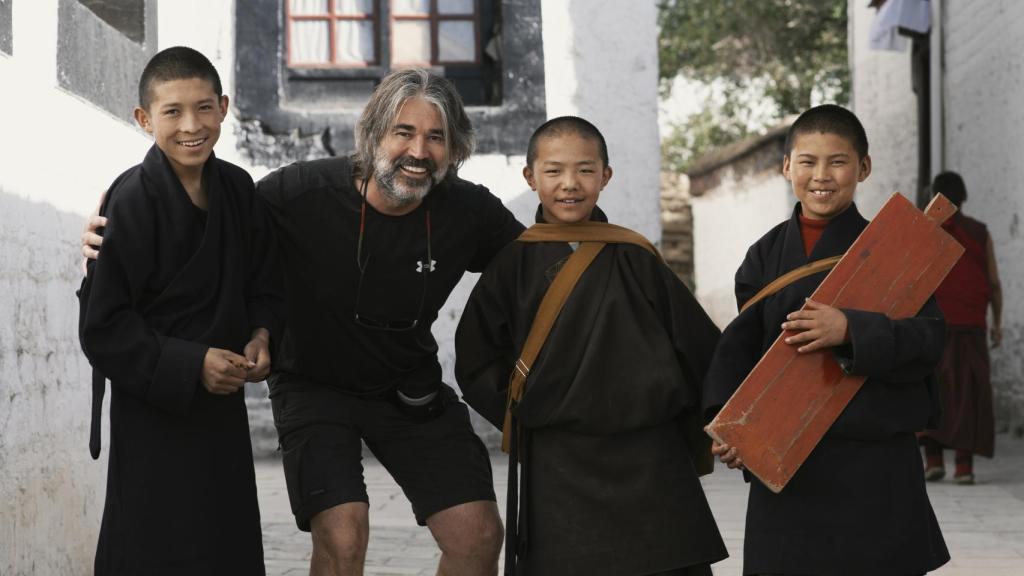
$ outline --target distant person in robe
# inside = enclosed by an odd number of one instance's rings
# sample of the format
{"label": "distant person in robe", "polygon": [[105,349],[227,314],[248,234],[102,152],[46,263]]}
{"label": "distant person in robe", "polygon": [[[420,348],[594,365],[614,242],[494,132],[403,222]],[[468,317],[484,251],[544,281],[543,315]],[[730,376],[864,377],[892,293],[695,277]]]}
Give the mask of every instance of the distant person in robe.
{"label": "distant person in robe", "polygon": [[[657,254],[639,245],[613,240],[604,246],[576,283],[530,371],[523,395],[514,408],[513,472],[522,463],[521,489],[510,480],[506,549],[506,574],[549,576],[707,575],[710,564],[728,556],[698,479],[697,469],[710,472],[710,441],[702,434],[699,415],[701,382],[719,332],[695,299]],[[499,253],[484,272],[467,303],[456,334],[456,375],[466,401],[498,428],[504,426],[508,380],[548,288],[579,245],[572,233],[584,223],[606,223],[607,217],[595,204],[612,175],[604,136],[588,121],[574,117],[559,117],[540,126],[530,139],[524,176],[540,199],[536,222],[551,226],[552,241],[512,242]]]}
{"label": "distant person in robe", "polygon": [[[920,439],[925,451],[926,463],[925,478],[930,481],[940,481],[946,474],[943,455],[943,449],[955,450],[955,467],[953,479],[958,484],[974,484],[973,455],[977,454],[989,458],[993,457],[995,432],[987,332],[993,349],[1001,344],[1002,294],[991,236],[984,224],[958,211],[942,225],[964,248],[965,252],[936,291],[936,298],[947,322],[947,337],[945,351],[938,373],[944,399],[943,416],[937,429],[926,431]],[[968,196],[962,176],[954,172],[942,172],[934,178],[931,191],[945,195],[959,209]],[[987,325],[987,311],[990,306],[992,310],[992,326]]]}
{"label": "distant person in robe", "polygon": [[[866,381],[782,491],[775,494],[751,475],[744,539],[743,575],[842,575],[903,576],[931,572],[950,559],[926,491],[915,433],[933,425],[939,411],[933,375],[944,348],[944,321],[933,298],[914,317],[895,321],[880,313],[851,309],[839,309],[808,299],[827,275],[827,270],[796,281],[742,311],[723,332],[704,385],[705,416],[713,418],[783,331],[795,332],[784,340],[802,353],[829,348],[845,373],[867,376]],[[844,254],[868,223],[853,203],[857,186],[872,173],[866,132],[854,113],[833,104],[809,108],[789,127],[782,170],[798,201],[790,219],[775,226],[750,247],[734,278],[738,308],[775,279],[810,262]],[[712,451],[731,468],[742,468],[744,454],[733,446],[715,443]]]}
{"label": "distant person in robe", "polygon": [[107,191],[100,213],[108,218],[98,259],[88,264],[88,272],[80,290],[80,336],[83,349],[94,369],[91,453],[98,458],[100,415],[105,377],[111,381],[110,440],[106,497],[94,568],[96,575],[264,575],[261,527],[243,386],[246,381],[262,381],[269,371],[271,342],[279,337],[284,317],[284,295],[275,264],[275,245],[268,210],[245,170],[216,158],[213,153],[228,106],[218,74],[207,58],[191,48],[175,47],[157,53],[146,66],[139,83],[139,105],[134,111],[135,120],[155,141],[142,162],[121,174]]}

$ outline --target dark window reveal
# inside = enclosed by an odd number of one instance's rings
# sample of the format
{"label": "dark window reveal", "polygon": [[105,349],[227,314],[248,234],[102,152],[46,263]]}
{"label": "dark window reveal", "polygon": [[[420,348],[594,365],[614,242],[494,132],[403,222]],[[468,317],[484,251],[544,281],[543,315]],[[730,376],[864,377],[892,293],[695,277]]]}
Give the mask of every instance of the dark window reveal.
{"label": "dark window reveal", "polygon": [[13,0],[0,0],[0,52],[10,55],[13,55],[12,13],[12,8]]}
{"label": "dark window reveal", "polygon": [[145,40],[145,18],[146,4],[145,0],[79,0],[80,3],[94,13],[94,14],[133,41],[139,44],[143,44]]}

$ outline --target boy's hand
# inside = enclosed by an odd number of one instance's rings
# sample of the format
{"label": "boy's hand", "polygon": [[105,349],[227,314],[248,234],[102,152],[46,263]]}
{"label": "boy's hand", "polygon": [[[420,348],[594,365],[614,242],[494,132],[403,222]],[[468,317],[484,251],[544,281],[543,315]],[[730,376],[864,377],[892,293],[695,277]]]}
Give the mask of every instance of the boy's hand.
{"label": "boy's hand", "polygon": [[228,350],[210,347],[204,358],[201,376],[201,380],[205,388],[212,394],[225,395],[231,394],[241,389],[244,385],[249,363],[245,358]]}
{"label": "boy's hand", "polygon": [[719,457],[720,462],[726,464],[729,469],[744,469],[743,462],[738,453],[738,449],[727,444],[721,444],[713,440],[711,450],[712,454]]}
{"label": "boy's hand", "polygon": [[97,258],[103,239],[101,235],[97,233],[98,229],[107,225],[107,218],[99,216],[99,210],[103,203],[105,197],[106,191],[101,194],[95,209],[88,218],[82,233],[81,238],[82,243],[81,252],[84,257],[82,265],[84,274],[87,260]]}
{"label": "boy's hand", "polygon": [[847,318],[841,310],[828,305],[816,302],[807,297],[806,302],[807,308],[787,314],[787,321],[781,324],[782,330],[801,331],[784,339],[787,344],[800,345],[796,350],[800,353],[806,353],[828,347],[840,345],[849,341]]}
{"label": "boy's hand", "polygon": [[269,371],[271,363],[269,348],[269,333],[267,329],[263,328],[258,328],[253,331],[251,339],[244,349],[244,354],[249,364],[245,379],[250,382],[259,382],[265,379]]}

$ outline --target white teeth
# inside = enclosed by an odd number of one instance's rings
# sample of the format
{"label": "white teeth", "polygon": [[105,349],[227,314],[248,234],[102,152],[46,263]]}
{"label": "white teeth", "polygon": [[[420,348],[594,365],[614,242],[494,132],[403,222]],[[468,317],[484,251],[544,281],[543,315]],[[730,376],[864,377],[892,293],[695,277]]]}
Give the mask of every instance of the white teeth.
{"label": "white teeth", "polygon": [[180,141],[177,143],[186,147],[195,147],[199,146],[207,140],[205,139],[201,139],[189,141]]}
{"label": "white teeth", "polygon": [[426,172],[426,169],[421,167],[407,166],[403,166],[402,168],[406,170],[414,173],[421,174]]}

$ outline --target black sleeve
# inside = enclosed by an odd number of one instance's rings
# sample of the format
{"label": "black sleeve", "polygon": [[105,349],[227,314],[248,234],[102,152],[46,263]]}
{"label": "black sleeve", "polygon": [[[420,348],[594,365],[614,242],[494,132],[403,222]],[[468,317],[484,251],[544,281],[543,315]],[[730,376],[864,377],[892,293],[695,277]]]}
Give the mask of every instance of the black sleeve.
{"label": "black sleeve", "polygon": [[112,189],[107,214],[108,222],[102,251],[93,270],[92,286],[82,325],[82,346],[92,365],[111,380],[112,385],[171,413],[185,413],[199,384],[202,365],[208,346],[163,335],[153,330],[135,310],[155,266],[154,256],[157,233],[153,220],[156,209],[139,189]]}
{"label": "black sleeve", "polygon": [[846,372],[893,383],[919,383],[934,371],[941,359],[945,341],[945,321],[935,299],[931,297],[915,317],[899,320],[892,320],[882,313],[848,309],[842,310],[847,316],[851,345],[835,348],[834,353],[841,366]]}
{"label": "black sleeve", "polygon": [[455,337],[456,358],[455,369],[456,378],[465,400],[475,410],[500,430],[503,425],[509,377],[517,355],[511,331],[511,295],[507,293],[506,284],[497,279],[500,262],[495,262],[480,278],[469,298],[459,323]]}
{"label": "black sleeve", "polygon": [[719,330],[687,287],[666,264],[647,252],[633,251],[636,256],[645,260],[651,277],[645,282],[641,282],[641,287],[647,287],[648,296],[671,340],[675,355],[685,379],[686,395],[689,399],[688,407],[676,417],[698,476],[710,473],[713,467],[713,459],[710,451],[711,439],[702,429],[709,419],[705,418],[702,399],[702,384],[707,374],[720,334]]}
{"label": "black sleeve", "polygon": [[479,238],[476,251],[468,266],[468,270],[472,272],[480,272],[484,270],[499,251],[521,234],[524,229],[523,225],[517,221],[510,211],[503,205],[501,201],[482,186],[478,186],[473,195],[478,196],[474,212]]}
{"label": "black sleeve", "polygon": [[[250,329],[265,328],[271,333],[271,351],[282,336],[286,313],[286,303],[283,277],[279,265],[279,258],[274,229],[266,202],[258,195],[253,195],[248,219],[250,230],[249,262],[247,283],[247,310],[250,323]],[[249,193],[253,190],[252,180],[247,176]]]}

